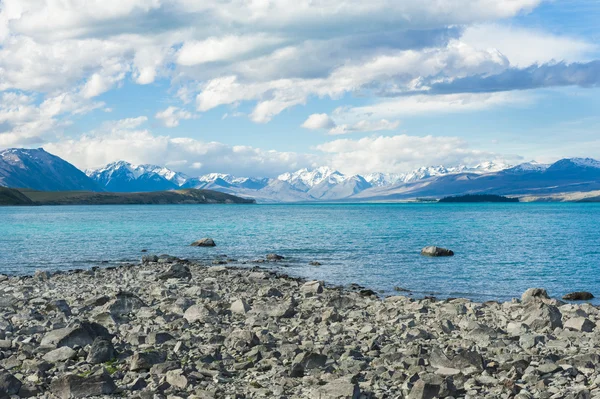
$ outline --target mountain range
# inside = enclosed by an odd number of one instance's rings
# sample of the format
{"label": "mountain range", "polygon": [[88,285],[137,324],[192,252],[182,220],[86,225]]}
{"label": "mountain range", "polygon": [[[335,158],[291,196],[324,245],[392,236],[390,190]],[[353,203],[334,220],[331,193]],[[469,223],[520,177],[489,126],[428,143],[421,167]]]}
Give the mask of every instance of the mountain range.
{"label": "mountain range", "polygon": [[487,162],[471,167],[462,165],[450,167],[442,166],[423,167],[404,174],[374,173],[363,175],[345,175],[329,167],[322,167],[281,174],[276,178],[238,177],[226,174],[213,173],[197,177],[190,177],[162,166],[150,165],[136,165],[123,161],[115,162],[100,168],[81,171],[67,162],[41,149],[9,149],[0,152],[0,186],[56,191],[75,190],[121,192],[149,192],[191,188],[218,191],[229,194],[255,199],[260,202],[348,201],[394,201],[418,198],[437,198],[453,195],[485,193],[490,194],[540,197],[559,194],[589,192],[600,190],[600,161],[588,158],[567,158],[550,165],[533,162],[524,163],[514,166],[492,162]]}

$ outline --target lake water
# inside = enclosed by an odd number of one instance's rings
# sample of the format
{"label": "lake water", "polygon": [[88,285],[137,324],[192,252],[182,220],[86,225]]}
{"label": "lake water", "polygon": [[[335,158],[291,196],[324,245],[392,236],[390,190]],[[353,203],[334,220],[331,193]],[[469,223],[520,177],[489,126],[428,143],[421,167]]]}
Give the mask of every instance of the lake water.
{"label": "lake water", "polygon": [[[156,254],[166,253],[191,259],[210,260],[222,254],[241,260],[252,260],[273,252],[286,256],[286,263],[261,265],[291,274],[336,284],[355,283],[389,293],[397,286],[412,290],[414,296],[466,297],[478,300],[504,300],[519,296],[528,287],[545,287],[554,297],[576,290],[588,290],[600,297],[600,204],[539,204],[452,204],[262,205],[86,206],[34,207],[0,207],[0,273],[31,274],[37,269],[68,269],[92,267],[104,261],[115,263],[139,260],[142,248]],[[428,258],[420,256],[420,249],[428,245],[437,245],[453,249],[457,255],[451,258]],[[206,236],[214,237],[217,248],[192,248],[189,243]],[[312,260],[323,263],[320,267],[307,265]]]}

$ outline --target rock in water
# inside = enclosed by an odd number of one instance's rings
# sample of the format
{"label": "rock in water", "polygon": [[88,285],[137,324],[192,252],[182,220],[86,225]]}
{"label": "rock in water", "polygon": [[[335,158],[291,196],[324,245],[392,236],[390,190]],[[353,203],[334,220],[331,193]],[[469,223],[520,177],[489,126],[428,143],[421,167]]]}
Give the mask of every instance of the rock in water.
{"label": "rock in water", "polygon": [[286,257],[273,253],[266,255],[266,259],[269,261],[278,261],[286,259],[284,258]]}
{"label": "rock in water", "polygon": [[55,395],[62,399],[91,397],[101,395],[109,395],[115,392],[117,388],[112,378],[106,372],[102,372],[88,376],[84,376],[71,374],[60,377],[51,382],[51,392]]}
{"label": "rock in water", "polygon": [[212,238],[203,238],[191,244],[191,246],[200,247],[214,247],[217,245],[216,244]]}
{"label": "rock in water", "polygon": [[425,256],[436,257],[447,257],[454,256],[454,252],[453,251],[448,249],[435,246],[430,246],[423,248],[421,251],[421,255]]}
{"label": "rock in water", "polygon": [[576,301],[581,301],[590,300],[595,298],[593,294],[589,292],[575,292],[567,294],[561,299],[565,300]]}

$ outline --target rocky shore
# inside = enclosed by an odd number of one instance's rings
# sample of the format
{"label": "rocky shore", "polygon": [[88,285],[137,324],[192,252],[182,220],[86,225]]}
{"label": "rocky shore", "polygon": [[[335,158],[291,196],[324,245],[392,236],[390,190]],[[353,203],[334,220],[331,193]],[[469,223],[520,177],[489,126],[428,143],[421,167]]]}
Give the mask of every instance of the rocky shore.
{"label": "rocky shore", "polygon": [[559,398],[580,399],[600,397],[600,318],[598,308],[588,304],[571,304],[548,298],[544,290],[529,290],[520,299],[505,303],[476,303],[462,299],[438,301],[432,298],[416,300],[403,296],[379,298],[370,290],[355,290],[324,286],[322,282],[301,280],[271,273],[267,267],[250,269],[223,265],[213,266],[197,264],[167,256],[146,256],[142,264],[53,274],[41,271],[30,277],[0,277],[0,398],[19,397],[240,398]]}

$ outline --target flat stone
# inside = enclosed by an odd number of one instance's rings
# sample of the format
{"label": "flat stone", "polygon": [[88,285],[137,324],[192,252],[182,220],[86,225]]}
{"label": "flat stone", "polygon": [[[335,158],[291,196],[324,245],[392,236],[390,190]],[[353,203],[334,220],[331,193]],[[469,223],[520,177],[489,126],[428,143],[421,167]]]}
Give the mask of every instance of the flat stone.
{"label": "flat stone", "polygon": [[70,327],[68,327],[54,330],[47,333],[41,341],[41,345],[58,347],[67,346],[72,348],[76,346],[84,347],[93,343],[96,338],[102,337],[110,340],[111,336],[106,328],[97,323],[83,322],[78,324]]}
{"label": "flat stone", "polygon": [[359,399],[361,396],[360,388],[358,384],[351,382],[349,378],[340,378],[340,379],[332,381],[323,386],[313,389],[313,397],[323,399]]}
{"label": "flat stone", "polygon": [[43,356],[43,360],[44,360],[50,363],[54,363],[63,362],[72,359],[76,357],[77,352],[71,348],[67,346],[61,347],[47,353]]}
{"label": "flat stone", "polygon": [[595,329],[596,325],[588,319],[583,317],[576,317],[567,320],[564,324],[564,328],[567,329],[582,332],[591,332]]}
{"label": "flat stone", "polygon": [[109,395],[114,393],[117,388],[112,378],[107,373],[104,372],[88,376],[84,376],[71,374],[63,375],[52,381],[50,388],[52,393],[62,399],[77,398],[82,398],[103,395]]}
{"label": "flat stone", "polygon": [[239,314],[244,315],[250,311],[251,307],[242,299],[238,299],[232,303],[230,307],[230,311],[235,314]]}

